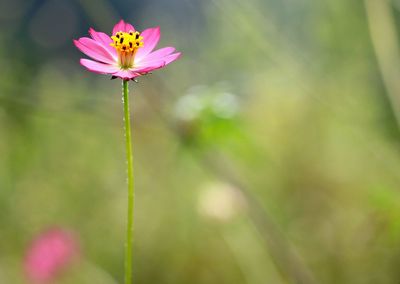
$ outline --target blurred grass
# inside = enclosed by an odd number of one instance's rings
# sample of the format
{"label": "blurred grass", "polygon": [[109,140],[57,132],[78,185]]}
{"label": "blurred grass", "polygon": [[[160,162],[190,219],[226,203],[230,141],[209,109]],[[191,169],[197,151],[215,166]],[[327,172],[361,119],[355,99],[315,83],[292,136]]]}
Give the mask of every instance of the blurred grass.
{"label": "blurred grass", "polygon": [[[29,240],[45,228],[55,224],[73,229],[82,238],[83,258],[79,264],[63,276],[59,283],[109,283],[122,281],[125,204],[125,179],[120,82],[87,72],[78,64],[79,52],[72,46],[71,39],[84,35],[89,26],[111,30],[110,23],[122,16],[140,28],[162,25],[162,45],[174,45],[184,56],[166,69],[140,79],[140,84],[132,84],[137,202],[136,213],[135,278],[138,283],[352,283],[398,283],[399,247],[399,133],[391,103],[371,41],[368,18],[363,1],[263,0],[239,1],[149,1],[131,4],[128,9],[122,1],[102,1],[100,13],[89,1],[57,1],[49,6],[49,1],[19,1],[1,4],[0,65],[0,146],[0,283],[24,283],[20,264]],[[210,184],[225,185],[244,192],[245,207],[226,219],[220,220],[199,210],[203,195],[210,190]],[[74,17],[50,25],[52,10],[66,8]],[[227,118],[221,108],[226,102],[226,92],[233,96],[237,109]],[[387,1],[398,34],[399,10]],[[224,214],[223,200],[216,200],[213,209]],[[189,112],[189,117],[182,118],[177,111],[180,107]],[[386,68],[398,68],[395,61]],[[60,36],[55,29],[61,29],[66,32]],[[42,14],[39,24],[34,18]]]}

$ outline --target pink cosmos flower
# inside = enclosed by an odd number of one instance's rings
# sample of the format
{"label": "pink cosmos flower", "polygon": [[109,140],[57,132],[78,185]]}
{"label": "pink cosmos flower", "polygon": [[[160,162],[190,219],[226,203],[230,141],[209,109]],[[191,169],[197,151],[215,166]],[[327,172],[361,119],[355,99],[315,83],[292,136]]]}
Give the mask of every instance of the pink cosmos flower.
{"label": "pink cosmos flower", "polygon": [[31,282],[40,284],[45,283],[51,283],[61,271],[68,267],[77,257],[79,254],[79,247],[78,242],[72,233],[63,229],[53,228],[42,233],[35,238],[30,245],[25,256],[24,265],[26,275]]}
{"label": "pink cosmos flower", "polygon": [[151,28],[147,29],[140,33],[132,25],[122,20],[114,26],[111,37],[104,33],[98,32],[91,28],[88,30],[91,38],[83,37],[78,40],[74,40],[74,43],[79,50],[94,60],[84,59],[80,59],[80,63],[90,71],[102,74],[108,74],[113,76],[113,78],[118,77],[124,80],[130,80],[142,75],[144,75],[152,71],[163,67],[179,58],[182,53],[178,52],[175,53],[175,48],[171,47],[166,47],[153,51],[157,44],[160,38],[160,31],[159,27]]}

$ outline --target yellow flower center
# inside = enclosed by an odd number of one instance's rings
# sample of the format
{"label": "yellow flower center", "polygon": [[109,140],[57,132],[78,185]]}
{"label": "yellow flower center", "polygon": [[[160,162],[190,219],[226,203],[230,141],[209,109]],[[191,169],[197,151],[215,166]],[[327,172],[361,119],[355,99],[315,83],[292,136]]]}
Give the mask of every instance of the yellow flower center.
{"label": "yellow flower center", "polygon": [[124,32],[120,31],[115,34],[115,35],[111,37],[113,41],[110,45],[114,47],[118,53],[119,63],[122,69],[128,69],[133,67],[135,55],[138,49],[143,46],[143,38],[138,31],[134,32],[132,31],[128,32]]}

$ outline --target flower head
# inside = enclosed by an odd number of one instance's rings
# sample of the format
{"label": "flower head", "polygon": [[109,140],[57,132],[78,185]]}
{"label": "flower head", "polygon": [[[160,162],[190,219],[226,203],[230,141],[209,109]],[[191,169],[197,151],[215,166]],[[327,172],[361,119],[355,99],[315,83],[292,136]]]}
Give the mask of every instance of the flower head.
{"label": "flower head", "polygon": [[26,274],[30,281],[34,283],[48,283],[54,280],[58,274],[72,263],[74,259],[76,259],[79,254],[79,246],[74,234],[66,230],[57,228],[53,228],[42,233],[34,239],[28,248],[24,263]]}
{"label": "flower head", "polygon": [[111,36],[101,32],[98,32],[91,28],[88,30],[91,38],[83,37],[78,40],[74,40],[74,43],[79,50],[94,60],[84,59],[80,59],[80,63],[90,71],[102,74],[108,74],[126,80],[130,80],[165,66],[179,58],[181,54],[180,52],[175,52],[175,48],[171,47],[166,47],[153,51],[157,44],[160,38],[160,27],[150,28],[140,32],[136,31],[132,25],[122,20],[114,26]]}

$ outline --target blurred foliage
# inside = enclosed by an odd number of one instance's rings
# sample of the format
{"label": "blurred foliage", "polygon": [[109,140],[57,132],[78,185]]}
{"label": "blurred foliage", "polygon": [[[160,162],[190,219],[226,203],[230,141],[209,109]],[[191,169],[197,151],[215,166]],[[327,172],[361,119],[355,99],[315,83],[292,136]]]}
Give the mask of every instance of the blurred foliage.
{"label": "blurred foliage", "polygon": [[[110,33],[114,22],[122,17],[140,29],[160,24],[162,34],[161,45],[174,45],[184,56],[163,70],[139,79],[139,84],[131,83],[134,126],[134,157],[136,181],[135,279],[137,283],[193,284],[322,283],[398,283],[400,259],[400,179],[399,130],[393,104],[400,94],[391,92],[382,76],[399,68],[396,57],[379,65],[370,31],[379,17],[365,11],[368,1],[326,0],[215,0],[203,1],[153,0],[147,1],[20,0],[0,2],[0,226],[0,283],[27,283],[23,276],[22,263],[28,243],[38,233],[54,225],[70,228],[80,236],[83,256],[80,262],[60,276],[59,283],[122,283],[126,197],[120,81],[87,72],[78,62],[81,55],[71,41],[85,34],[90,26]],[[399,32],[400,1],[381,1],[389,10],[396,36]],[[380,25],[383,34],[389,26]],[[398,38],[385,38],[398,44]]]}

